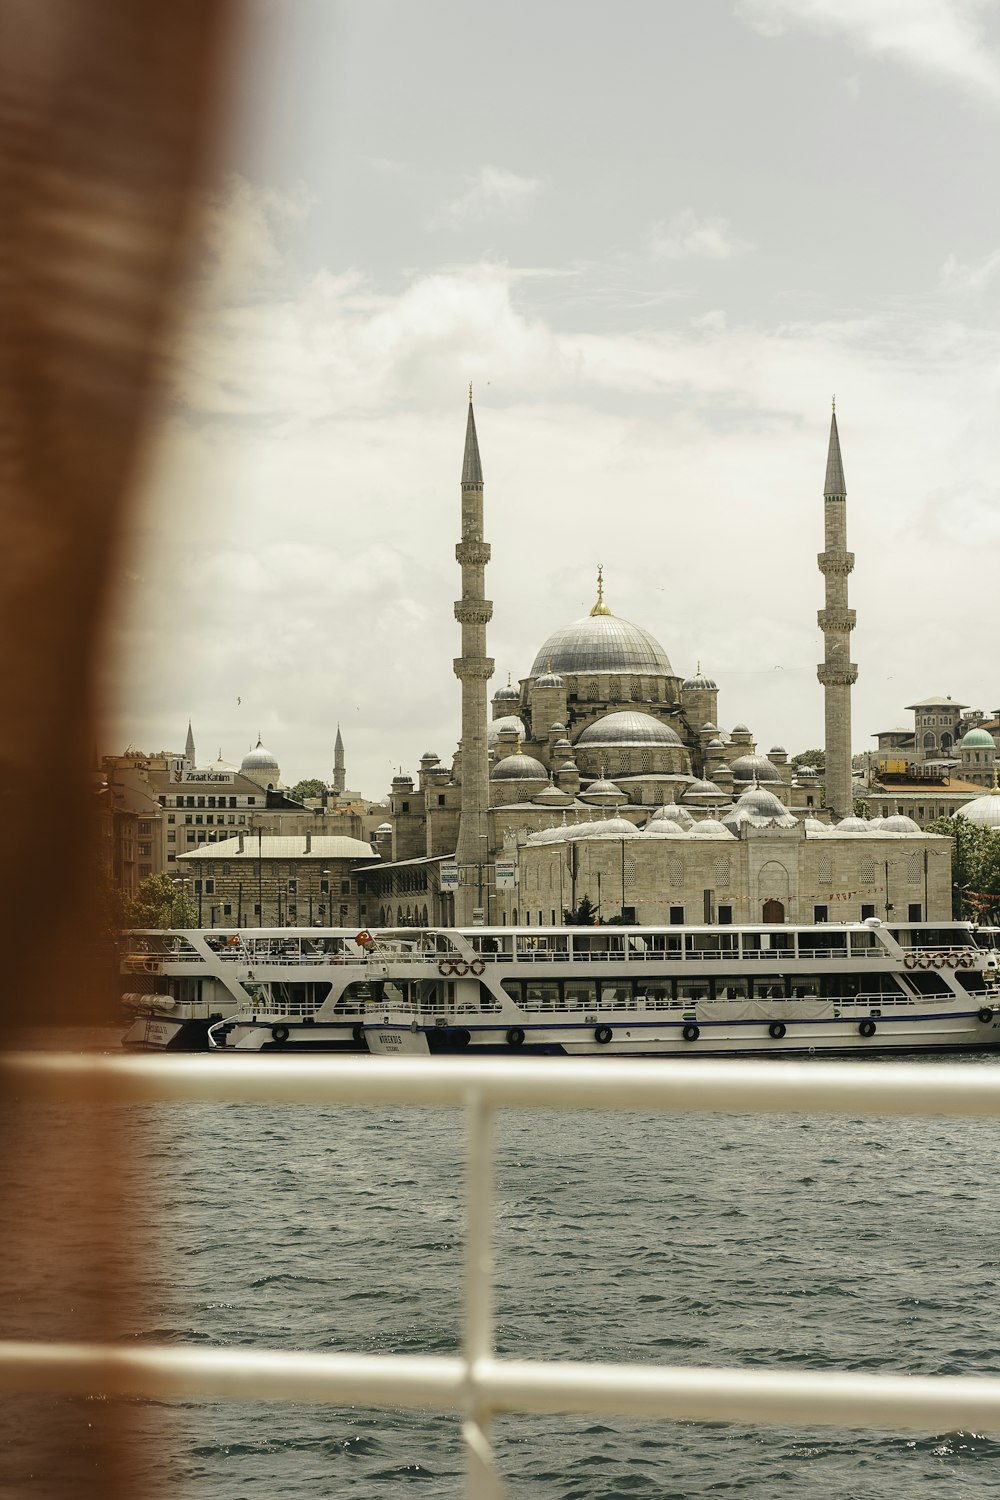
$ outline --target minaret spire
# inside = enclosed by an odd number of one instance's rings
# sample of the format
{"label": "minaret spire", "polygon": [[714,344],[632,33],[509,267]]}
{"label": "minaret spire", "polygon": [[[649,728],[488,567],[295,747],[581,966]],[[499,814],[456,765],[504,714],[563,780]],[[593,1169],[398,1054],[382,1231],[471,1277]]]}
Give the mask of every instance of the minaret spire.
{"label": "minaret spire", "polygon": [[825,579],[825,607],[817,614],[825,645],[824,662],[818,666],[818,678],[824,689],[826,772],[826,804],[837,817],[849,816],[853,809],[851,766],[851,689],[857,678],[857,667],[850,659],[850,635],[856,624],[856,613],[848,607],[848,578],[854,566],[854,555],[846,549],[846,488],[834,400],[831,422],[824,489],[824,523],[825,549],[818,557],[818,566]]}
{"label": "minaret spire", "polygon": [[461,485],[461,539],[456,548],[456,558],[461,568],[461,599],[454,605],[455,617],[461,627],[461,656],[454,661],[454,671],[461,684],[462,714],[461,767],[461,807],[456,855],[459,871],[455,913],[457,925],[471,925],[484,885],[482,868],[489,856],[488,823],[489,798],[486,687],[495,665],[486,655],[486,626],[492,615],[492,603],[485,597],[485,569],[492,551],[484,539],[483,481],[470,385],[468,414]]}
{"label": "minaret spire", "polygon": [[189,763],[189,767],[193,769],[196,763],[195,745],[191,720],[189,719],[184,755],[185,760]]}
{"label": "minaret spire", "polygon": [[345,765],[344,746],[339,723],[338,722],[334,753],[334,763],[333,790],[335,795],[342,795],[345,789],[346,778]]}

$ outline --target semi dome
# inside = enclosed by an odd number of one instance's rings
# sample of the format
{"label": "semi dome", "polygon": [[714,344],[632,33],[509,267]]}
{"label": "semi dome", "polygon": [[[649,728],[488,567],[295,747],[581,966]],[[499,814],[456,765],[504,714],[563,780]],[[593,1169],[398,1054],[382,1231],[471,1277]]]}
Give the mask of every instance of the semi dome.
{"label": "semi dome", "polygon": [[749,754],[734,759],[729,765],[735,780],[740,781],[781,782],[780,772],[765,756],[758,754]]}
{"label": "semi dome", "polygon": [[967,749],[984,748],[993,751],[996,747],[993,737],[988,731],[978,727],[970,730],[964,735],[960,743],[960,749]]}
{"label": "semi dome", "polygon": [[632,711],[622,711],[607,715],[585,728],[576,741],[577,746],[592,747],[603,746],[626,747],[655,745],[681,746],[681,740],[673,727],[648,714]]}
{"label": "semi dome", "polygon": [[525,780],[538,779],[548,782],[548,773],[542,763],[533,757],[519,752],[503,758],[494,767],[489,778],[493,781],[510,780]]}
{"label": "semi dome", "polygon": [[665,651],[652,635],[641,627],[607,612],[586,616],[560,628],[547,639],[536,655],[530,675],[533,679],[545,674],[624,673],[673,678],[674,673]]}

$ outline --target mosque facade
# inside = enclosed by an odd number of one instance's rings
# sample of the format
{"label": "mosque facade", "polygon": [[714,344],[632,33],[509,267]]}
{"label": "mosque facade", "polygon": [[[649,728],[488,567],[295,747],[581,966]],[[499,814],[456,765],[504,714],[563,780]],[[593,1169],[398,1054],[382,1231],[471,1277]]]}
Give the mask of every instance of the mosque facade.
{"label": "mosque facade", "polygon": [[415,911],[442,922],[555,925],[586,896],[604,920],[703,923],[859,920],[869,916],[916,921],[945,919],[950,911],[950,840],[923,834],[910,817],[854,818],[851,766],[851,689],[858,673],[848,650],[855,617],[848,604],[847,498],[836,413],[831,419],[824,490],[823,606],[818,617],[825,653],[817,673],[824,692],[827,766],[824,784],[813,771],[794,771],[781,745],[762,753],[748,725],[722,726],[718,684],[701,666],[683,676],[650,630],[613,612],[599,568],[595,602],[588,615],[556,628],[540,646],[526,675],[485,692],[494,665],[485,652],[492,603],[484,595],[490,552],[485,530],[483,472],[470,391],[461,487],[461,599],[455,605],[463,652],[454,665],[462,690],[462,739],[450,765],[428,751],[416,780],[402,773],[392,783],[389,820],[375,833],[380,866],[370,872],[369,922],[393,925]]}

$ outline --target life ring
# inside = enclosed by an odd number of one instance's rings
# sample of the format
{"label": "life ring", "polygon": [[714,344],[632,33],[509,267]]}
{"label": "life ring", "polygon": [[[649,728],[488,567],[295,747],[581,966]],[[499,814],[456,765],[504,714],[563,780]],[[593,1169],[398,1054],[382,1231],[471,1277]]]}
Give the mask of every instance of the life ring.
{"label": "life ring", "polygon": [[524,1030],[518,1027],[512,1027],[507,1030],[506,1035],[506,1040],[509,1045],[514,1047],[522,1045],[525,1039],[525,1034]]}
{"label": "life ring", "polygon": [[975,963],[974,955],[970,952],[966,951],[961,954],[960,961],[960,967],[967,968],[973,967]]}
{"label": "life ring", "polygon": [[613,1034],[612,1028],[605,1026],[598,1026],[594,1033],[595,1039],[598,1043],[603,1045],[608,1043],[612,1040]]}
{"label": "life ring", "polygon": [[484,960],[480,959],[476,959],[468,964],[468,972],[473,975],[478,976],[482,975],[485,971],[486,965]]}
{"label": "life ring", "polygon": [[978,1020],[984,1024],[992,1021],[994,1017],[994,1012],[992,1008],[984,1006],[978,1012]]}
{"label": "life ring", "polygon": [[960,959],[960,955],[954,952],[950,952],[947,956],[946,962],[949,967],[955,970],[959,965]]}
{"label": "life ring", "polygon": [[289,1028],[284,1025],[276,1025],[271,1028],[271,1033],[273,1040],[279,1043],[283,1043],[288,1040],[289,1034]]}
{"label": "life ring", "polygon": [[786,1034],[786,1025],[779,1021],[770,1023],[768,1030],[770,1037],[777,1040],[783,1038]]}
{"label": "life ring", "polygon": [[931,959],[931,962],[934,968],[939,970],[944,967],[947,960],[945,953],[938,952],[933,955]]}
{"label": "life ring", "polygon": [[438,963],[438,971],[440,975],[445,976],[452,974],[454,970],[452,962],[442,958]]}
{"label": "life ring", "polygon": [[931,956],[924,952],[923,952],[918,955],[917,964],[920,968],[925,969],[929,968],[931,964]]}
{"label": "life ring", "polygon": [[455,960],[452,965],[452,971],[456,976],[463,977],[469,974],[471,965],[463,960]]}
{"label": "life ring", "polygon": [[912,951],[908,951],[905,955],[904,960],[904,965],[907,969],[911,969],[917,966],[918,960],[917,954]]}
{"label": "life ring", "polygon": [[876,1034],[876,1024],[874,1020],[867,1019],[861,1022],[858,1027],[858,1031],[861,1036],[868,1039]]}
{"label": "life ring", "polygon": [[682,1030],[682,1036],[685,1041],[694,1041],[698,1039],[700,1035],[700,1028],[694,1024],[686,1024]]}

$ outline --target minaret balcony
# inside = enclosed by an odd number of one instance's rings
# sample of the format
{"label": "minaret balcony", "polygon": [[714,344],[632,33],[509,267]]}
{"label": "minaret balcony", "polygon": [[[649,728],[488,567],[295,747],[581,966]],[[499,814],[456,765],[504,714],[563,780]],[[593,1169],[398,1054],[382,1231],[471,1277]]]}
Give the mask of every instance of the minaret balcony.
{"label": "minaret balcony", "polygon": [[495,664],[492,658],[464,656],[453,660],[453,669],[457,678],[469,680],[488,680],[493,676]]}
{"label": "minaret balcony", "polygon": [[492,601],[481,599],[465,599],[455,602],[454,611],[456,620],[461,624],[476,624],[485,625],[491,620],[493,611]]}
{"label": "minaret balcony", "polygon": [[857,681],[858,669],[856,664],[850,663],[834,665],[823,663],[817,665],[817,676],[821,685],[825,687],[850,687]]}
{"label": "minaret balcony", "polygon": [[463,566],[469,565],[479,567],[484,567],[489,563],[491,556],[491,544],[481,541],[470,540],[460,542],[455,546],[456,560]]}
{"label": "minaret balcony", "polygon": [[837,608],[826,608],[819,611],[817,617],[820,628],[825,632],[835,633],[852,631],[856,625],[856,613],[853,609]]}
{"label": "minaret balcony", "polygon": [[817,560],[819,569],[823,574],[846,575],[853,571],[855,562],[854,552],[840,551],[831,552],[827,551],[819,554]]}

